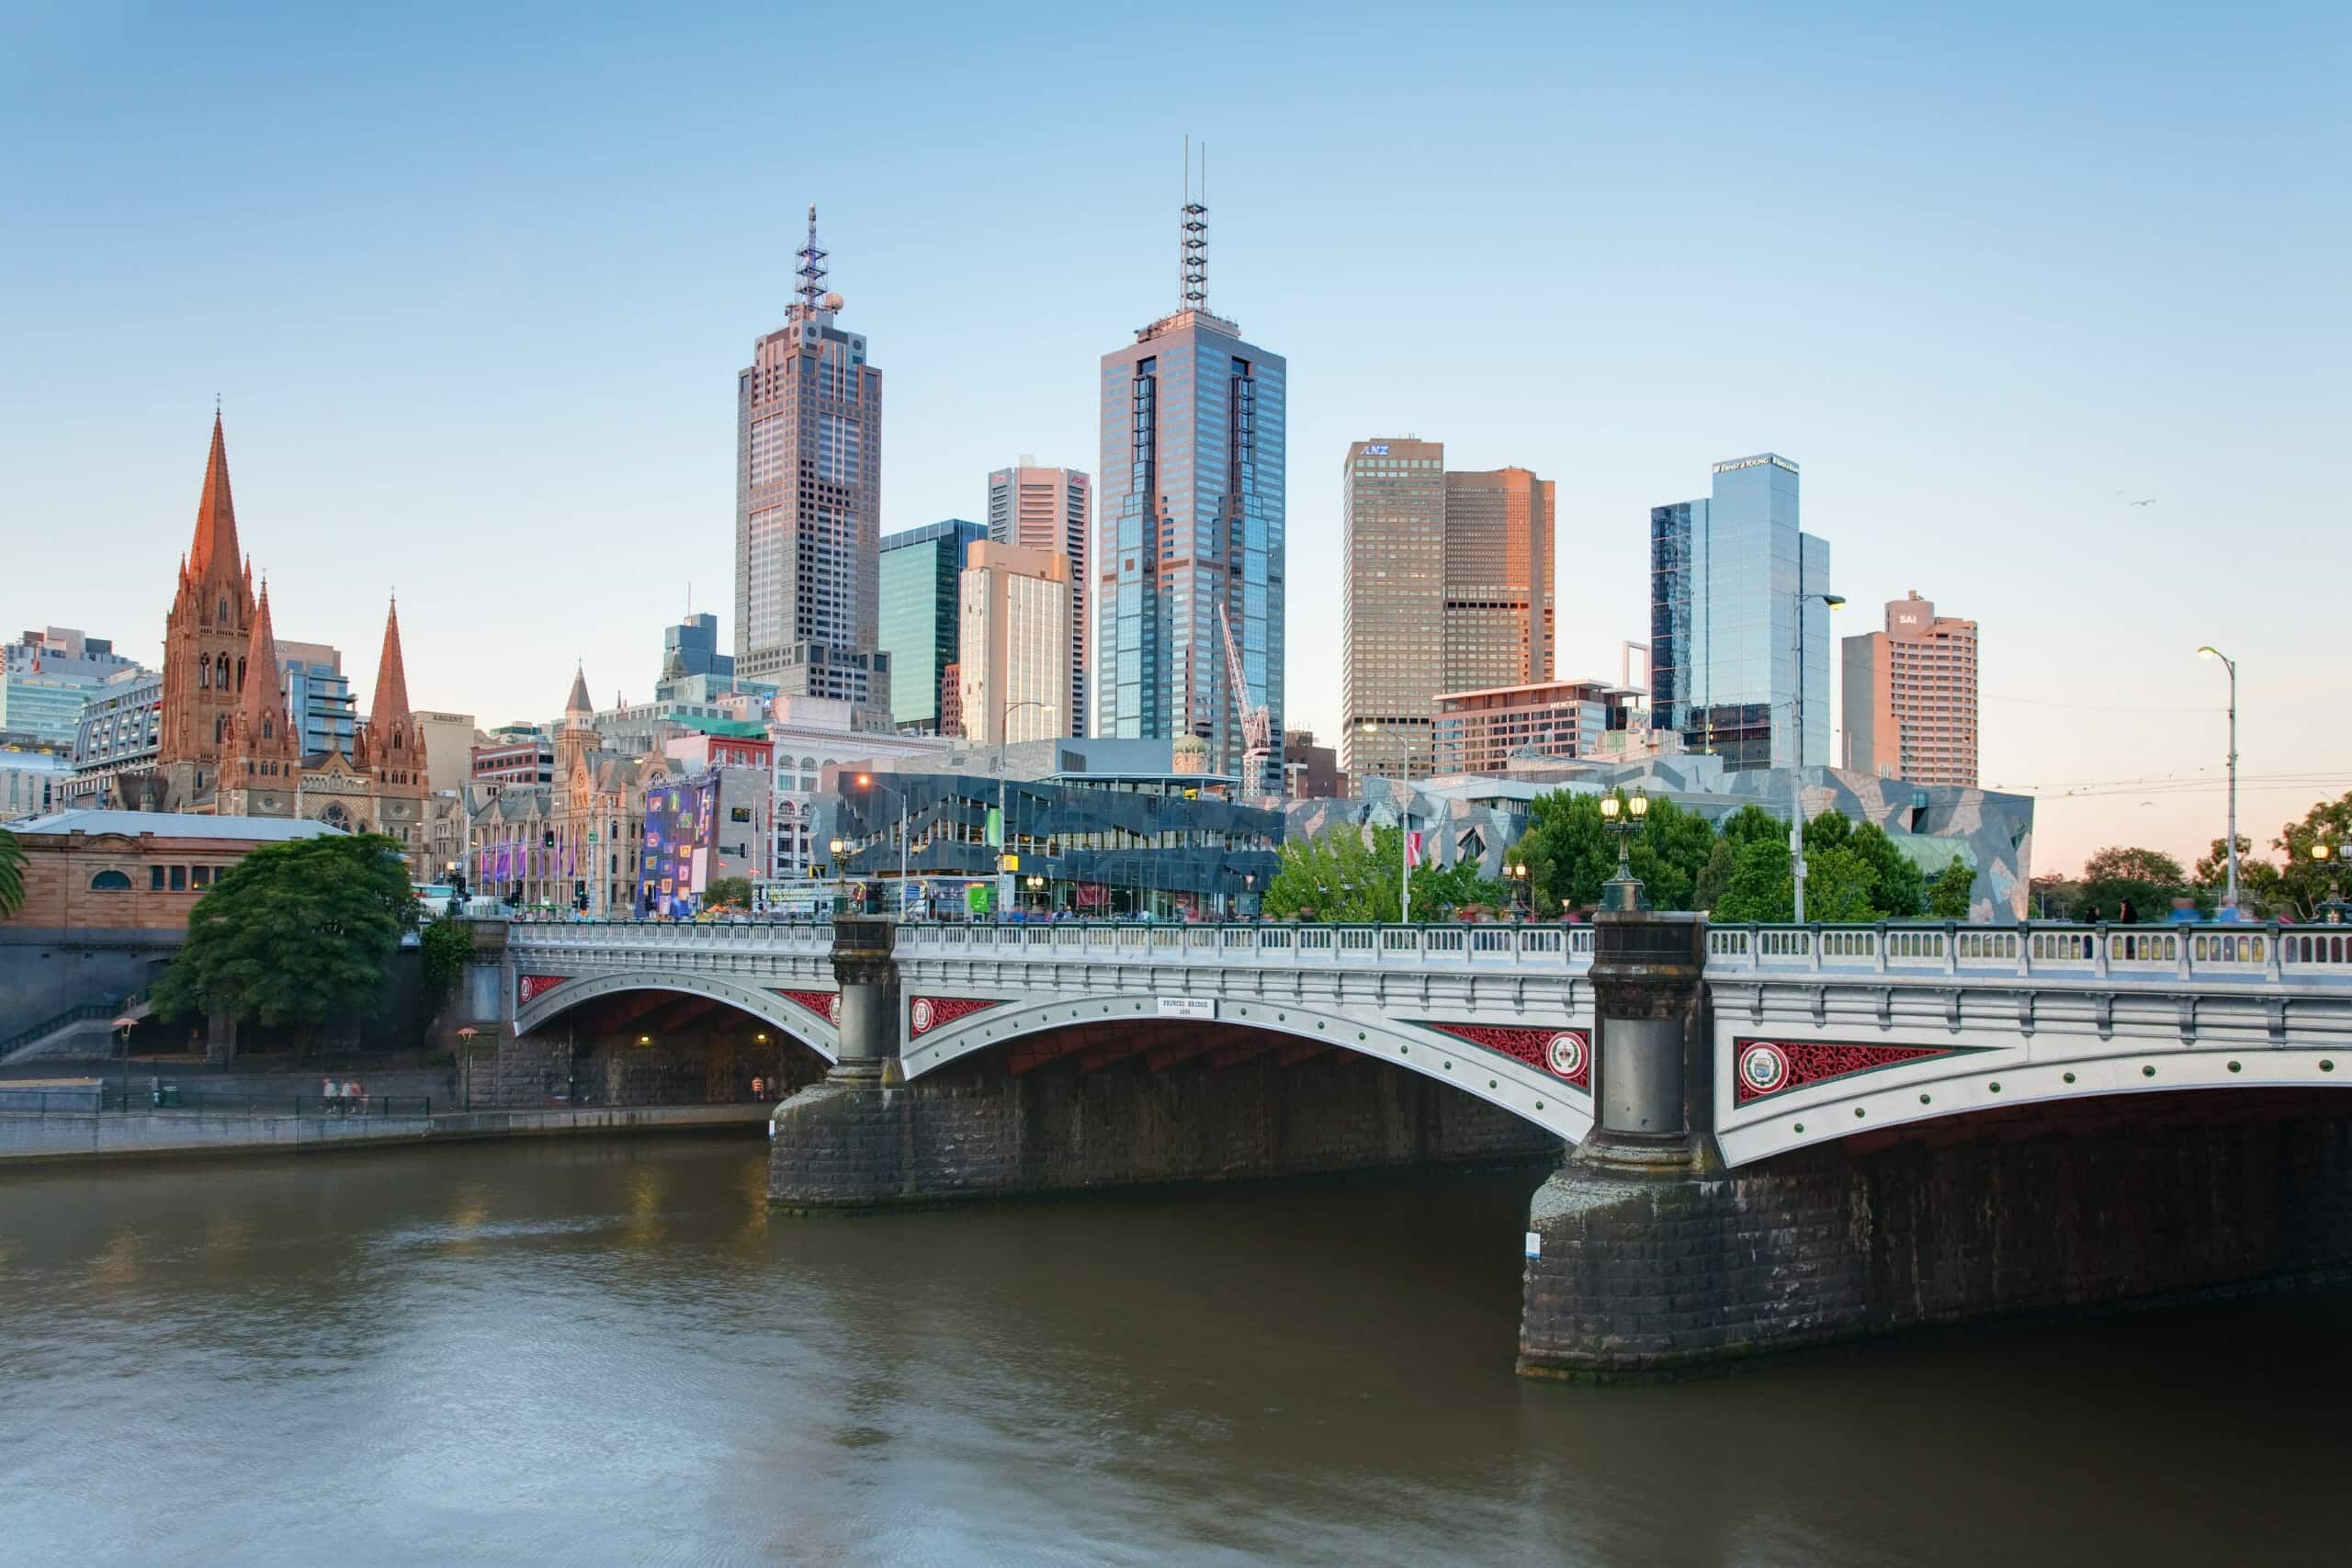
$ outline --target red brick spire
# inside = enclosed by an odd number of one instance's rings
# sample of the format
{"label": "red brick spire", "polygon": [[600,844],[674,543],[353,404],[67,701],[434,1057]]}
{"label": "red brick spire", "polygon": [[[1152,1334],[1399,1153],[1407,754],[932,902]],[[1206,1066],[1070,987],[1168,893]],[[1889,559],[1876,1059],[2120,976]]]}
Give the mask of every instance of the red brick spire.
{"label": "red brick spire", "polygon": [[217,412],[192,547],[188,565],[199,581],[209,574],[217,555],[224,557],[231,573],[238,571],[241,556],[238,543],[221,418]]}
{"label": "red brick spire", "polygon": [[379,659],[373,700],[368,717],[370,728],[382,730],[411,716],[406,685],[395,598],[389,613]]}
{"label": "red brick spire", "polygon": [[265,719],[270,719],[267,739],[283,739],[287,725],[283,696],[283,673],[277,658],[272,618],[265,582],[262,587],[245,656],[241,665],[243,682],[239,710],[246,735],[258,742],[265,739]]}

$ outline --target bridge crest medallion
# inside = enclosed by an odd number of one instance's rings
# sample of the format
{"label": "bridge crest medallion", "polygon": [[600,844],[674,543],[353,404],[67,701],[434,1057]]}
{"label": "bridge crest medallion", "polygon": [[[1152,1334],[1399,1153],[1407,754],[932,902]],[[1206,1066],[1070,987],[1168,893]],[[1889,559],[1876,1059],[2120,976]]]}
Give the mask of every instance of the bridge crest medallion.
{"label": "bridge crest medallion", "polygon": [[829,1023],[838,1027],[840,1020],[841,999],[838,992],[783,989],[778,987],[775,993],[800,1007],[827,1020]]}
{"label": "bridge crest medallion", "polygon": [[1422,1025],[1541,1068],[1576,1087],[1589,1092],[1590,1054],[1589,1031],[1581,1029],[1529,1028],[1427,1021]]}
{"label": "bridge crest medallion", "polygon": [[1923,1047],[1738,1038],[1733,1043],[1736,1100],[1743,1105],[1795,1088],[1804,1088],[1869,1071],[1969,1053],[1975,1047]]}
{"label": "bridge crest medallion", "polygon": [[958,1021],[974,1013],[1001,1004],[997,998],[942,998],[917,996],[911,1002],[910,1011],[910,1027],[912,1035],[919,1036]]}
{"label": "bridge crest medallion", "polygon": [[564,976],[522,975],[517,977],[518,1002],[522,1005],[527,1005],[537,998],[553,989],[571,977]]}

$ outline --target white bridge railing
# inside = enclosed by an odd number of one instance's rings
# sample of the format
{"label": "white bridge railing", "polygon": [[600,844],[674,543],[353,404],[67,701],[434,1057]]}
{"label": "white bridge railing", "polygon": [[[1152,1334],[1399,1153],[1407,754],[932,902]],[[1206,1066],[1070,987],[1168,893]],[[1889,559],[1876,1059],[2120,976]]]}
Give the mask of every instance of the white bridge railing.
{"label": "white bridge railing", "polygon": [[[1973,976],[2098,980],[2177,978],[2229,983],[2341,984],[2352,989],[2352,927],[1991,926],[1887,924],[1868,926],[1715,926],[1706,932],[1709,977]],[[1270,923],[1194,924],[1076,921],[1023,923],[908,922],[898,927],[895,947],[904,957],[1069,963],[1179,963],[1232,966],[1389,965],[1438,968],[1500,965],[1579,971],[1591,964],[1595,928],[1581,924],[1492,923],[1397,926]],[[831,951],[831,923],[741,919],[687,923],[537,918],[513,922],[508,942],[525,952],[589,955],[626,950],[658,962],[663,952],[816,954]]]}

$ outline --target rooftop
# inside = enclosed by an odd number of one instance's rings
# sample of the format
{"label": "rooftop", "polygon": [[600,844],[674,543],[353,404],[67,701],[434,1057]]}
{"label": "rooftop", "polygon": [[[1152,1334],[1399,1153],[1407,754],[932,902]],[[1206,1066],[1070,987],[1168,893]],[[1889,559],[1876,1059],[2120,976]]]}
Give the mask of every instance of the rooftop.
{"label": "rooftop", "polygon": [[78,808],[33,818],[14,826],[10,830],[21,837],[111,833],[128,836],[149,834],[163,838],[202,839],[259,842],[280,842],[339,833],[343,830],[312,820]]}

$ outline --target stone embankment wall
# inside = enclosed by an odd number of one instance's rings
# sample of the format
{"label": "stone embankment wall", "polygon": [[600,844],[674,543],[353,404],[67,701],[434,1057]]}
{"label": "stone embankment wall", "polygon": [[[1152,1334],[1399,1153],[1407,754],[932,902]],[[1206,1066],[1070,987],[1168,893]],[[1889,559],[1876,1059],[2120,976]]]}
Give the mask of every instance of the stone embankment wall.
{"label": "stone embankment wall", "polygon": [[295,1152],[536,1135],[750,1128],[765,1120],[764,1105],[614,1107],[526,1112],[483,1111],[413,1116],[293,1116],[229,1111],[169,1111],[88,1114],[0,1114],[0,1168],[20,1161],[106,1159],[181,1155]]}
{"label": "stone embankment wall", "polygon": [[770,1031],[765,1045],[746,1038],[758,1028],[749,1023],[707,1033],[664,1036],[650,1045],[639,1045],[639,1034],[626,1028],[608,1032],[568,1028],[560,1019],[520,1038],[501,1031],[494,1062],[477,1063],[472,1091],[475,1103],[524,1110],[559,1103],[625,1106],[748,1102],[752,1079],[759,1077],[773,1100],[821,1077],[827,1064],[813,1052]]}
{"label": "stone embankment wall", "polygon": [[1529,1218],[1542,1251],[1526,1268],[1520,1365],[1526,1373],[1605,1381],[1676,1373],[1876,1332],[2013,1314],[2121,1306],[2352,1269],[2352,1106],[2325,1095],[2240,1090],[2019,1108],[1860,1138],[1728,1173],[1661,1179],[1568,1166],[1538,1190]]}
{"label": "stone embankment wall", "polygon": [[1074,1063],[1051,1064],[1015,1077],[989,1052],[896,1089],[830,1079],[796,1096],[775,1114],[770,1194],[779,1204],[804,1209],[843,1209],[1073,1191],[1152,1183],[1264,1178],[1434,1162],[1524,1159],[1559,1154],[1560,1140],[1474,1097],[1354,1053],[1334,1051],[1285,1068],[1268,1056],[1217,1069],[1198,1062],[1153,1072],[1136,1059],[1082,1075]]}

